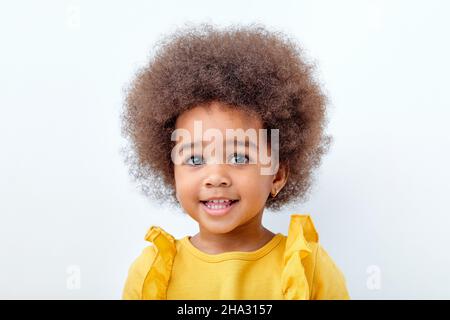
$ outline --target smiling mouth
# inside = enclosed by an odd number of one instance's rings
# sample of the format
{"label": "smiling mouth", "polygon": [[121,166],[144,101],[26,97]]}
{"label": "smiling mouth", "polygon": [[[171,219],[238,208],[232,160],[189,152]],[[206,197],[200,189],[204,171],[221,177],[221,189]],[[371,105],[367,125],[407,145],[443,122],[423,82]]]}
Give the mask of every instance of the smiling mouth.
{"label": "smiling mouth", "polygon": [[202,205],[204,211],[211,216],[220,217],[220,216],[224,216],[230,213],[236,205],[236,203],[240,201],[238,200],[216,201],[209,200],[211,201],[199,201],[203,204]]}
{"label": "smiling mouth", "polygon": [[239,201],[240,200],[221,200],[219,201],[199,201],[202,203],[208,208],[212,210],[219,210],[227,208],[231,206],[235,203]]}

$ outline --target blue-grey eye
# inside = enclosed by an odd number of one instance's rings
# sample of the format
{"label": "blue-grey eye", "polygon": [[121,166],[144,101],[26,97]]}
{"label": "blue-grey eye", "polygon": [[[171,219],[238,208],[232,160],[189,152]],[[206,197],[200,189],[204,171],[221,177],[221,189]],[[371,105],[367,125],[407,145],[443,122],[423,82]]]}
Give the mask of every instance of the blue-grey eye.
{"label": "blue-grey eye", "polygon": [[249,162],[249,158],[248,156],[244,154],[239,154],[235,153],[232,155],[232,159],[238,159],[235,162],[231,161],[231,163],[236,164],[245,164]]}
{"label": "blue-grey eye", "polygon": [[[197,166],[203,164],[203,158],[200,156],[192,156],[188,158],[186,163],[190,165]],[[193,159],[195,160],[192,160]]]}

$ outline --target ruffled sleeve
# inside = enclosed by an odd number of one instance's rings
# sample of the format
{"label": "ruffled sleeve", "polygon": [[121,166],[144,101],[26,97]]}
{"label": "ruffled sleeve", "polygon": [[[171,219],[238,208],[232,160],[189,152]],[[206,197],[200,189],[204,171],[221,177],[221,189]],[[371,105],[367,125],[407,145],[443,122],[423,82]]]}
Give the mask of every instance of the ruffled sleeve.
{"label": "ruffled sleeve", "polygon": [[148,231],[144,239],[155,245],[146,247],[141,255],[134,261],[129,270],[127,280],[122,295],[122,299],[145,300],[162,300],[167,299],[167,290],[171,275],[174,258],[176,254],[176,247],[175,238],[166,232],[161,228],[153,225]]}
{"label": "ruffled sleeve", "polygon": [[152,265],[144,281],[142,289],[142,300],[162,300],[167,299],[167,290],[172,270],[173,262],[176,252],[175,238],[166,232],[161,228],[156,226],[152,226],[147,233],[145,237],[147,241],[153,242],[157,249],[156,255]]}
{"label": "ruffled sleeve", "polygon": [[318,235],[310,216],[308,215],[292,214],[288,234],[286,241],[286,245],[283,257],[283,267],[281,277],[281,281],[284,298],[290,300],[305,300],[310,298],[310,290],[302,260],[312,253],[312,248],[308,242],[318,242]]}

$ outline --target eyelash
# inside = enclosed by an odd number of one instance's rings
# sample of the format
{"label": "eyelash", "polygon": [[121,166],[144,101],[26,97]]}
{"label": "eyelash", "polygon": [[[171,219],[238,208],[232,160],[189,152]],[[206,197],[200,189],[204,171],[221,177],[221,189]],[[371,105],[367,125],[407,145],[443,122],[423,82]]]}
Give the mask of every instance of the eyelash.
{"label": "eyelash", "polygon": [[[238,165],[242,165],[247,164],[250,160],[249,156],[246,154],[241,154],[235,153],[231,156],[235,157],[239,155],[240,156],[245,156],[246,160],[246,162],[244,163],[237,163]],[[195,157],[200,157],[196,155],[192,155],[184,161],[184,165],[185,164],[192,166],[199,166],[202,164],[197,165],[188,163],[189,161],[190,160]],[[232,164],[234,164],[233,162]],[[202,159],[203,161],[203,158]]]}

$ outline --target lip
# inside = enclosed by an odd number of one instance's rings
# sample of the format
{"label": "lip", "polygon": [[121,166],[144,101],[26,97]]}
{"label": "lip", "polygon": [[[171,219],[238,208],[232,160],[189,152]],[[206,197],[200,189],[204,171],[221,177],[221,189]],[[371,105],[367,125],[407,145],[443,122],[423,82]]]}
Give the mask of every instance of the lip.
{"label": "lip", "polygon": [[[222,209],[213,209],[206,206],[205,201],[201,201],[201,204],[204,210],[209,214],[213,216],[222,216],[227,214],[236,206],[239,201],[240,200],[233,200],[233,201],[230,206],[226,207]],[[216,198],[219,199],[226,199],[224,198]],[[214,199],[208,199],[211,200],[216,200]]]}
{"label": "lip", "polygon": [[213,197],[206,199],[200,201],[205,201],[220,200],[230,200],[234,201],[239,199],[235,199],[224,197]]}

